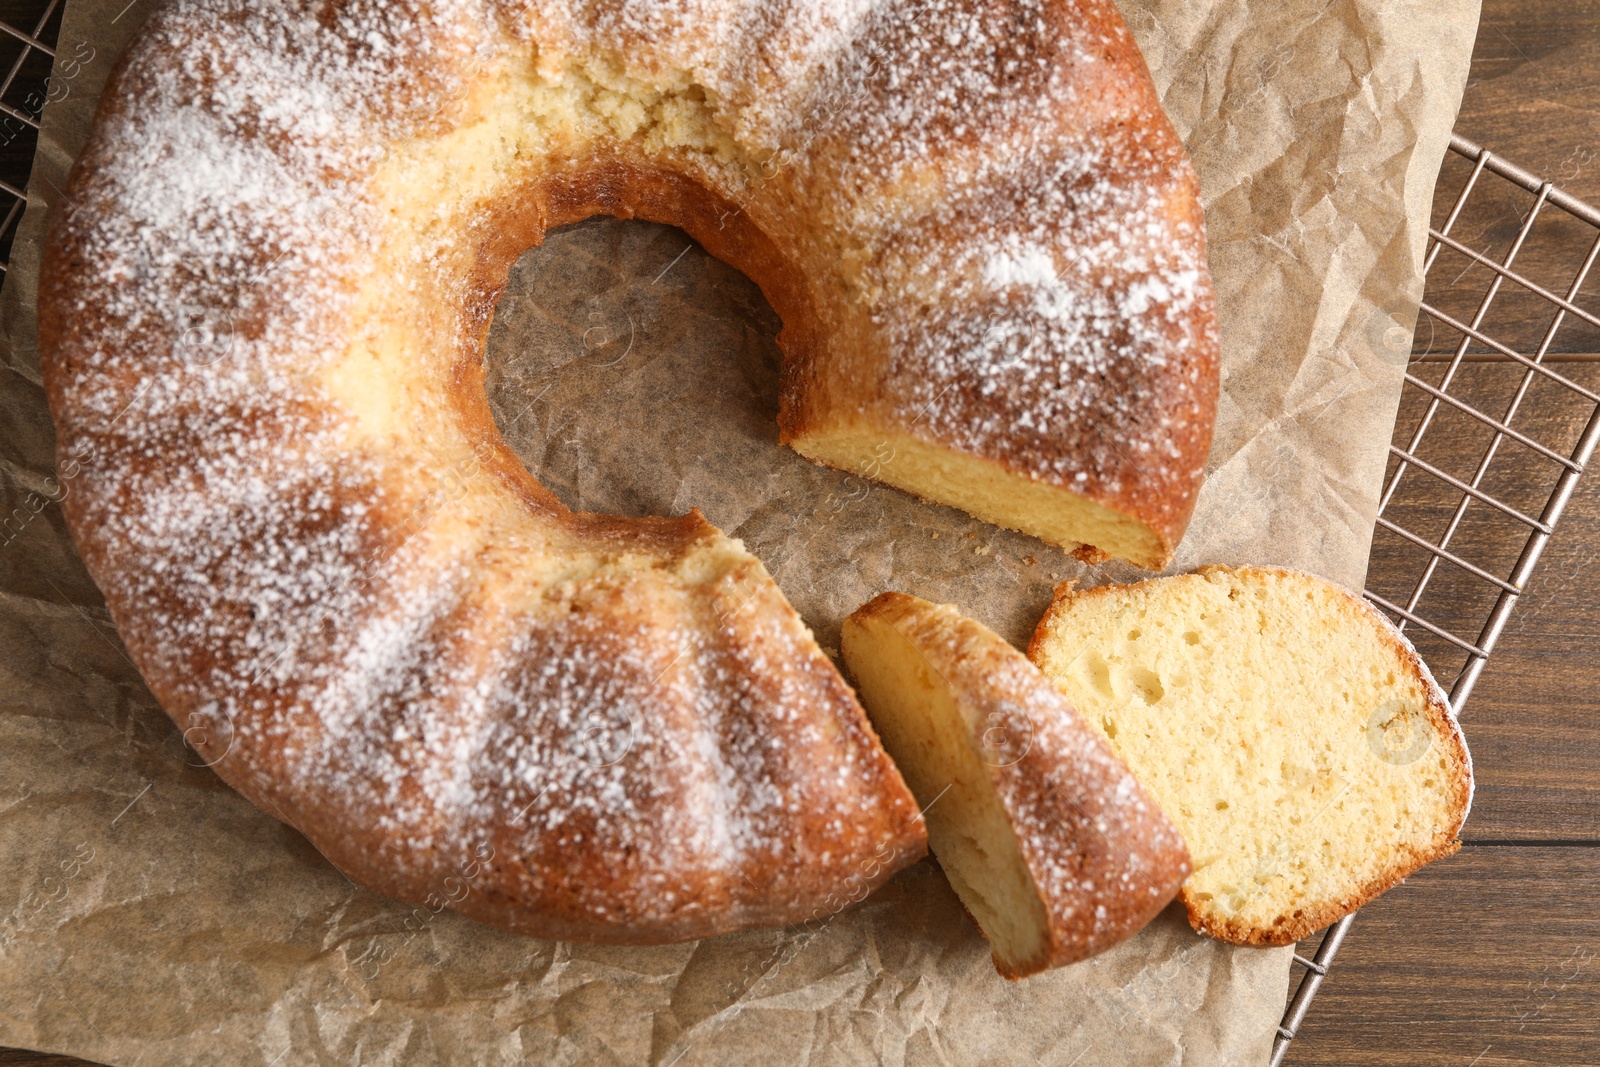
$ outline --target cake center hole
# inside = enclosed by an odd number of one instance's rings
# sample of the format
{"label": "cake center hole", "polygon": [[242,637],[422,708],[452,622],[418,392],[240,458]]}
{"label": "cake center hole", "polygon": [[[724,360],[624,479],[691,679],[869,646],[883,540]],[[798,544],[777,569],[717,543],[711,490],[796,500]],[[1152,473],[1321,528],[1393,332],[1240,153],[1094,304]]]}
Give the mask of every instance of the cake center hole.
{"label": "cake center hole", "polygon": [[754,283],[733,268],[713,258],[679,229],[644,222],[597,218],[549,232],[544,244],[519,258],[496,310],[487,345],[487,392],[495,422],[511,448],[541,483],[573,509],[630,516],[678,515],[698,506],[712,522],[731,532],[747,520],[769,469],[807,463],[777,444],[779,350],[774,339],[782,323]]}
{"label": "cake center hole", "polygon": [[896,580],[933,599],[974,605],[992,594],[997,581],[1016,591],[1011,616],[984,620],[1015,642],[1024,644],[1056,581],[1083,569],[1063,551],[872,482],[868,476],[813,464],[778,442],[779,318],[750,278],[714,258],[677,228],[605,217],[551,231],[543,245],[517,260],[495,314],[487,344],[487,392],[495,422],[512,450],[541,483],[573,509],[628,516],[680,515],[695,507],[760,558],[826,649],[837,645],[839,620]]}

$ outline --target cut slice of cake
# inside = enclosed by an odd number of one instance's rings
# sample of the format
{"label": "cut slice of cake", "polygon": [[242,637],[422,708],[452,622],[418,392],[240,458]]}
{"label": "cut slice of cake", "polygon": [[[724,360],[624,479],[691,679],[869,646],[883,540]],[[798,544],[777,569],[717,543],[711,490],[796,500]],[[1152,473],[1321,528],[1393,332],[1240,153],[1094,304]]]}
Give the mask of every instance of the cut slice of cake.
{"label": "cut slice of cake", "polygon": [[1469,752],[1446,698],[1406,638],[1363,599],[1310,574],[1265,567],[1206,567],[1196,573],[1080,592],[1063,586],[1037,629],[1028,654],[1115,749],[1184,834],[1196,868],[1181,891],[1192,925],[1202,933],[1242,944],[1286,945],[1346,915],[1430,861],[1456,852],[1473,789]]}
{"label": "cut slice of cake", "polygon": [[879,736],[923,808],[932,849],[957,893],[991,944],[996,969],[1014,979],[1092,956],[1135,934],[1171,900],[1191,868],[1182,839],[1130,772],[1041,673],[1001,637],[955,610],[900,593],[884,593],[854,613],[843,625],[842,653]]}

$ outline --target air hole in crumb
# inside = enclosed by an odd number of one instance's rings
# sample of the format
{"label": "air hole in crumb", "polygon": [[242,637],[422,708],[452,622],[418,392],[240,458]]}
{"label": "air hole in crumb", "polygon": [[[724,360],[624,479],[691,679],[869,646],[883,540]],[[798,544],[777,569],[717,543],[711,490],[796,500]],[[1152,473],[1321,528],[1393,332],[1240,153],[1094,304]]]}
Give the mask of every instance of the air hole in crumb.
{"label": "air hole in crumb", "polygon": [[1089,651],[1082,656],[1080,672],[1093,689],[1105,698],[1114,697],[1110,667],[1104,658],[1094,651]]}
{"label": "air hole in crumb", "polygon": [[1200,644],[1200,634],[1196,631],[1190,630],[1183,633],[1183,639],[1187,645],[1194,646]]}
{"label": "air hole in crumb", "polygon": [[1147,667],[1131,667],[1127,673],[1128,680],[1136,691],[1148,705],[1158,703],[1166,693],[1158,675]]}
{"label": "air hole in crumb", "polygon": [[1102,726],[1108,738],[1115,739],[1117,735],[1117,728],[1115,722],[1108,717],[1102,720]]}
{"label": "air hole in crumb", "polygon": [[1215,809],[1219,811],[1228,810],[1230,806],[1229,802],[1225,800],[1218,800],[1215,805]]}
{"label": "air hole in crumb", "polygon": [[1142,631],[1136,628],[1127,632],[1127,639],[1130,641],[1137,641],[1142,635]]}

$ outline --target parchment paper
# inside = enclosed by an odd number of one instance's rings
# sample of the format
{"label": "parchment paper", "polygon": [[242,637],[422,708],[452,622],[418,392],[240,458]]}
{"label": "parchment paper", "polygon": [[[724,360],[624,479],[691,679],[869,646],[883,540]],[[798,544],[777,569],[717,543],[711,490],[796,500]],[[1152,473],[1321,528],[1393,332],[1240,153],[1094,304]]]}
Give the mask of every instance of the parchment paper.
{"label": "parchment paper", "polygon": [[[856,908],[810,930],[756,932],[667,949],[602,949],[521,939],[427,907],[410,908],[351,885],[291,830],[252,808],[201,766],[141,684],[68,541],[57,502],[72,486],[53,476],[52,431],[39,380],[33,313],[43,218],[80,144],[113,59],[154,0],[76,0],[68,6],[31,191],[0,305],[5,347],[0,415],[0,1042],[121,1064],[834,1063],[1265,1064],[1286,992],[1289,950],[1235,949],[1195,936],[1174,908],[1130,943],[1090,962],[1014,984],[998,979],[976,930],[934,866],[923,862]],[[1202,178],[1224,343],[1223,398],[1208,482],[1178,565],[1215,561],[1295,564],[1359,587],[1412,323],[1431,191],[1467,71],[1478,1],[1364,3],[1123,0],[1123,6]],[[1058,578],[1137,578],[1120,564],[1089,570],[1042,544],[804,461],[776,444],[776,319],[753,285],[669,228],[597,220],[556,234],[518,265],[491,334],[491,395],[500,425],[522,458],[570,505],[631,515],[700,509],[755,550],[831,651],[842,615],[886,587],[957,603],[1016,642],[1026,638]]]}

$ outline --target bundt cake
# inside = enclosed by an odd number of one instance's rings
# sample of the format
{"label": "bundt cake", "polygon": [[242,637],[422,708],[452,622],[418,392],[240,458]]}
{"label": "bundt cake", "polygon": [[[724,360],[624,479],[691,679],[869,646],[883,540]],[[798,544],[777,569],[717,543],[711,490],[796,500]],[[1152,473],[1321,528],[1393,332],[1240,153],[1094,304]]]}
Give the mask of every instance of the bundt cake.
{"label": "bundt cake", "polygon": [[1084,542],[1152,567],[1166,560],[1191,508],[1215,406],[1215,338],[1193,178],[1127,32],[1107,0],[724,0],[548,0],[178,0],[154,12],[120,62],[53,219],[41,270],[39,340],[61,461],[75,470],[66,520],[134,660],[191,745],[244,795],[297,827],[355,880],[415,901],[472,865],[468,914],[548,937],[656,942],[808,917],[881,882],[924,851],[922,819],[853,697],[757,560],[701,518],[619,518],[570,511],[518,464],[497,433],[483,391],[485,336],[511,263],[549,228],[600,213],[675,223],[758,282],[783,318],[782,437],[808,456],[851,468],[863,441],[893,447],[879,478],[1057,541]]}
{"label": "bundt cake", "polygon": [[991,943],[996,969],[1010,979],[1088,958],[1134,935],[1172,900],[1190,869],[1188,853],[1177,832],[1128,769],[1027,658],[991,631],[947,606],[892,592],[880,595],[844,621],[841,651],[878,733],[924,808],[931,848],[964,904]]}
{"label": "bundt cake", "polygon": [[1288,945],[1360,907],[1428,862],[1456,852],[1473,785],[1470,754],[1445,696],[1404,636],[1363,600],[1311,574],[1265,567],[1206,567],[1197,573],[1080,592],[1063,587],[1037,629],[1029,654],[1131,767],[1183,833],[1195,865],[1181,892],[1194,929],[1231,942]]}

